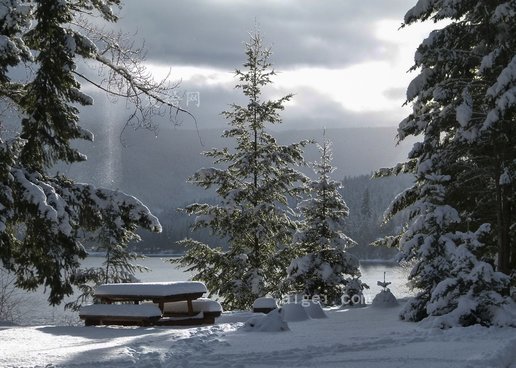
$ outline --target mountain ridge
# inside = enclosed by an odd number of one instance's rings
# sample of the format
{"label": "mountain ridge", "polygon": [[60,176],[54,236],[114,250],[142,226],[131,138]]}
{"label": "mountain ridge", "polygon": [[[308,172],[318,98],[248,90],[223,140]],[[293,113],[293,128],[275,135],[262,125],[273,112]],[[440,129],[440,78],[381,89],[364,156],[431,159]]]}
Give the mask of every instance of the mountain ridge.
{"label": "mountain ridge", "polygon": [[[89,158],[87,162],[61,167],[66,174],[79,181],[86,181],[96,185],[121,190],[137,197],[154,209],[180,205],[186,202],[207,196],[207,192],[187,183],[187,179],[200,168],[213,166],[212,162],[200,153],[211,148],[232,147],[232,142],[228,139],[220,137],[224,129],[204,129],[200,130],[176,128],[165,126],[161,127],[157,135],[152,132],[143,130],[127,131],[124,136],[124,146],[119,138],[120,131],[98,125],[91,128],[96,136],[96,141],[90,144],[81,142],[78,146]],[[382,167],[391,166],[405,159],[411,147],[411,142],[403,142],[399,145],[395,144],[396,127],[350,127],[326,129],[325,136],[333,143],[333,164],[337,169],[333,176],[337,179],[368,174]],[[301,130],[277,130],[272,133],[280,144],[289,144],[305,139],[311,139],[322,142],[324,129],[303,129]],[[305,149],[305,160],[312,162],[319,159],[319,154],[314,144]],[[310,170],[305,168],[304,172],[310,174]]]}

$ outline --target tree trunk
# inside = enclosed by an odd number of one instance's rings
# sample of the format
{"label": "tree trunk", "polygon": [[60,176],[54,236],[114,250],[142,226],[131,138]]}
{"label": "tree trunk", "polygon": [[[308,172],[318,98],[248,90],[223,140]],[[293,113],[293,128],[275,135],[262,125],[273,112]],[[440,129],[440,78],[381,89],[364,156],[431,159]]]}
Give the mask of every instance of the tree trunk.
{"label": "tree trunk", "polygon": [[496,209],[497,213],[497,233],[498,251],[497,270],[508,275],[510,274],[510,249],[511,251],[509,230],[510,228],[510,204],[505,186],[500,185],[498,177],[496,180],[496,199],[497,205]]}

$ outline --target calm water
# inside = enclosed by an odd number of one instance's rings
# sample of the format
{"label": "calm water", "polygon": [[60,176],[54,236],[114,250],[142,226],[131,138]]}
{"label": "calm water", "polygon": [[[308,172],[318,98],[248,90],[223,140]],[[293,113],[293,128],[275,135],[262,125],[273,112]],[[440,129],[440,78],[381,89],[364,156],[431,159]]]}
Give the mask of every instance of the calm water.
{"label": "calm water", "polygon": [[[48,306],[46,299],[49,295],[42,289],[32,293],[28,293],[24,292],[20,295],[24,302],[20,306],[20,310],[23,316],[23,320],[17,323],[27,325],[70,325],[81,324],[77,312],[64,311],[63,305],[55,307]],[[381,289],[377,284],[377,281],[383,281],[384,275],[386,271],[386,280],[393,283],[389,286],[395,296],[399,298],[409,296],[410,292],[406,285],[407,270],[400,267],[393,263],[379,262],[362,262],[360,267],[362,274],[361,280],[370,286],[370,289],[364,291],[364,295],[367,303],[370,303],[374,297]],[[144,282],[171,281],[189,280],[192,275],[167,262],[169,258],[149,257],[142,260],[141,264],[151,269],[152,271],[141,273],[135,276]],[[100,257],[89,257],[83,263],[83,267],[92,267],[99,266],[104,259]],[[76,298],[70,297],[66,301],[74,300]]]}

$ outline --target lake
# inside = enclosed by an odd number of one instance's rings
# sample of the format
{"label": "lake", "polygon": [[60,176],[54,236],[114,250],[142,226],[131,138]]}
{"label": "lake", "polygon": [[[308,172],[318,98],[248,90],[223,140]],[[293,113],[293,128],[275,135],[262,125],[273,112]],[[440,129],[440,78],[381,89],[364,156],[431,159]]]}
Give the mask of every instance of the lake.
{"label": "lake", "polygon": [[[64,304],[54,307],[48,306],[46,299],[48,295],[42,288],[35,292],[21,292],[17,295],[23,300],[19,307],[23,320],[17,323],[24,325],[74,325],[81,324],[77,312],[64,311]],[[377,281],[383,281],[385,272],[387,281],[393,282],[389,287],[397,298],[402,298],[411,295],[410,289],[406,286],[408,270],[391,262],[361,261],[360,268],[362,275],[361,280],[371,287],[364,291],[365,301],[370,304],[374,296],[382,289],[377,285]],[[166,261],[171,258],[161,257],[148,257],[140,261],[141,265],[148,267],[152,271],[137,274],[136,277],[143,282],[174,281],[187,280],[191,278],[191,274]],[[97,267],[103,262],[103,257],[89,257],[83,261],[83,267]],[[65,302],[75,300],[73,296],[66,299]]]}

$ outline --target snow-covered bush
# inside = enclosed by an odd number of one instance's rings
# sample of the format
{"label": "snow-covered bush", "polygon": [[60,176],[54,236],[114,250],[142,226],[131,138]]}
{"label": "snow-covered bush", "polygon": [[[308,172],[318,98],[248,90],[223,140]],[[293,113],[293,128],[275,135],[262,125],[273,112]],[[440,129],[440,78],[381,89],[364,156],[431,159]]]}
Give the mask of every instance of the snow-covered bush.
{"label": "snow-covered bush", "polygon": [[242,328],[244,331],[255,332],[284,332],[290,330],[287,322],[286,322],[278,309],[272,311],[265,315],[255,316],[247,320]]}
{"label": "snow-covered bush", "polygon": [[346,281],[341,300],[343,305],[365,305],[365,299],[363,293],[363,289],[369,289],[369,286],[361,281],[357,276],[352,278],[347,278]]}

